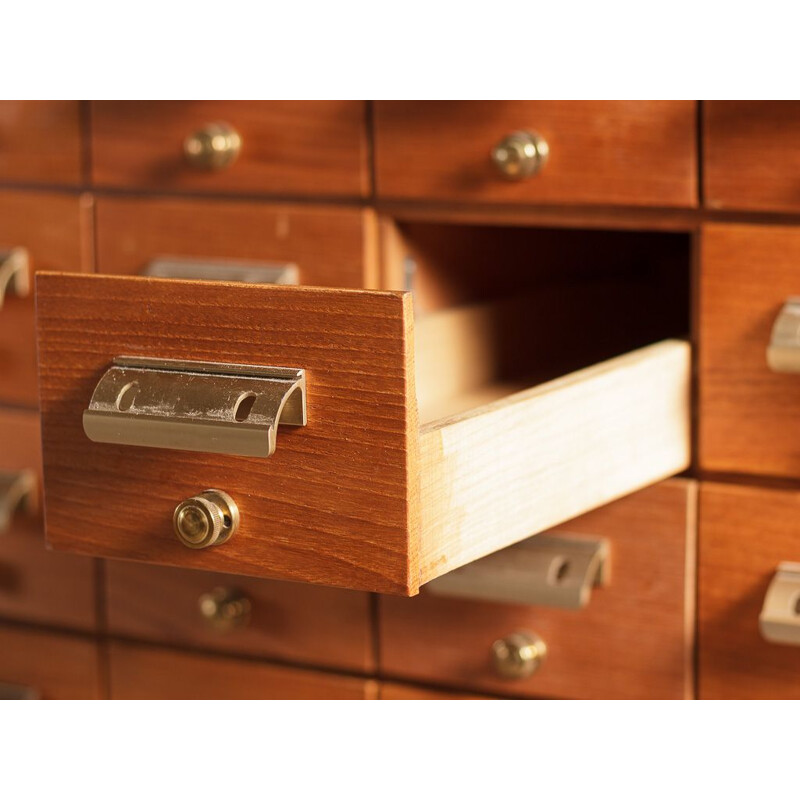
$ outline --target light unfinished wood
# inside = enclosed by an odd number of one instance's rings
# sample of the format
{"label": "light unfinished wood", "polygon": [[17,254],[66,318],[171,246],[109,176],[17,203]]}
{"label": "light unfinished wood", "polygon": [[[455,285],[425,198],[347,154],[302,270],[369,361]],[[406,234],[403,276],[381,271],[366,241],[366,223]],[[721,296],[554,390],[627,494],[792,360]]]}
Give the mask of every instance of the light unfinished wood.
{"label": "light unfinished wood", "polygon": [[[55,547],[103,556],[412,595],[433,577],[687,467],[689,451],[689,345],[676,341],[657,344],[464,414],[419,427],[413,369],[413,337],[410,297],[402,294],[262,286],[217,285],[128,278],[51,275],[39,277],[40,352],[48,538]],[[84,436],[80,418],[98,378],[116,355],[128,354],[300,367],[308,370],[308,427],[279,431],[277,455],[265,460],[94,444]],[[187,550],[173,536],[170,520],[176,503],[206,487],[223,487],[238,500],[243,519],[239,532],[227,545],[202,551]]]}
{"label": "light unfinished wood", "polygon": [[[555,531],[607,538],[610,546],[610,576],[605,586],[593,590],[587,607],[579,610],[520,606],[445,598],[423,591],[418,598],[380,597],[379,609],[380,673],[383,679],[407,680],[509,696],[593,699],[683,699],[693,695],[696,487],[693,481],[674,479],[642,491],[559,526]],[[533,676],[520,680],[498,679],[492,668],[490,649],[493,642],[518,630],[535,631],[547,643],[547,659]]]}
{"label": "light unfinished wood", "polygon": [[200,655],[111,641],[109,648],[111,699],[242,700],[250,699],[297,700],[355,700],[376,699],[378,687],[370,680],[234,659]]}

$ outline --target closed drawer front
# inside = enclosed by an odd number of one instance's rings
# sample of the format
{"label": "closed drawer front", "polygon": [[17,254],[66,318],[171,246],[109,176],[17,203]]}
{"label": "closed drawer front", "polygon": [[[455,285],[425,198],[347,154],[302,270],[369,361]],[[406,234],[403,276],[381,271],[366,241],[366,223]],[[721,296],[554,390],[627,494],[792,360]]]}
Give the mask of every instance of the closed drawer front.
{"label": "closed drawer front", "polygon": [[308,285],[356,288],[377,286],[378,279],[373,215],[371,211],[323,206],[305,206],[207,200],[103,197],[98,199],[96,211],[97,271],[104,273],[138,275],[157,260],[168,258],[188,259],[199,265],[209,262],[224,265],[229,259],[234,266],[289,263],[297,267],[297,282]]}
{"label": "closed drawer front", "polygon": [[83,182],[82,168],[81,117],[80,103],[76,101],[0,101],[0,182],[10,183],[65,184],[77,185]]}
{"label": "closed drawer front", "polygon": [[[48,538],[55,547],[107,557],[411,595],[438,575],[684,469],[689,462],[689,345],[678,341],[664,341],[527,390],[495,380],[494,322],[507,319],[494,308],[457,309],[414,321],[409,294],[205,283],[102,276],[40,276],[38,304]],[[219,455],[215,438],[222,429],[232,442],[265,445],[269,424],[236,426],[233,407],[246,395],[266,413],[272,407],[269,394],[237,393],[222,410],[206,409],[207,428],[196,452],[164,448],[159,437],[149,447],[121,446],[116,423],[137,425],[134,442],[142,443],[142,421],[156,438],[144,406],[124,401],[130,384],[101,416],[115,431],[105,443],[88,439],[81,422],[98,382],[117,356],[126,354],[305,369],[308,425],[277,429],[275,453],[268,458]],[[173,512],[179,502],[215,487],[227,492],[240,507],[239,530],[224,546],[187,548],[173,534]],[[171,431],[182,438],[197,416],[195,406]]]}
{"label": "closed drawer front", "polygon": [[202,648],[332,667],[361,672],[374,670],[368,594],[327,588],[194,571],[109,561],[106,565],[108,625],[111,633],[168,644],[183,644]]}
{"label": "closed drawer front", "polygon": [[46,550],[40,501],[41,467],[39,418],[36,412],[0,410],[0,473],[16,477],[20,471],[33,470],[36,487],[31,494],[21,495],[17,484],[7,484],[9,495],[0,495],[0,617],[19,619],[80,629],[92,629],[95,624],[96,595],[95,590],[95,562],[88,558]]}
{"label": "closed drawer front", "polygon": [[494,699],[487,696],[463,692],[451,691],[420,687],[391,682],[380,683],[379,694],[379,699],[384,700],[459,700]]}
{"label": "closed drawer front", "polygon": [[773,327],[788,297],[800,294],[800,230],[786,227],[731,225],[709,225],[703,229],[701,251],[700,344],[699,358],[700,378],[700,465],[707,470],[800,478],[800,451],[795,444],[800,436],[800,374],[777,372],[768,365],[767,352]]}
{"label": "closed drawer front", "polygon": [[[418,598],[380,598],[380,667],[381,675],[511,695],[574,698],[686,698],[692,690],[695,483],[674,479],[571,521],[553,532],[559,534],[579,534],[608,540],[610,569],[605,585],[593,589],[587,605],[578,610],[542,606],[519,606],[435,596],[435,583]],[[529,677],[500,677],[492,659],[493,644],[519,632],[540,637],[547,651],[540,665]]]}
{"label": "closed drawer front", "polygon": [[358,101],[256,101],[108,102],[91,102],[92,181],[97,185],[250,194],[366,197],[368,190],[366,147],[365,102]]}
{"label": "closed drawer front", "polygon": [[800,155],[797,151],[796,142],[800,133],[800,102],[772,101],[704,101],[704,203],[711,208],[795,212],[800,208]]}
{"label": "closed drawer front", "polygon": [[377,691],[373,682],[357,678],[228,658],[199,655],[152,647],[113,642],[109,646],[111,699],[243,699],[354,700],[375,699]]}
{"label": "closed drawer front", "polygon": [[[699,620],[699,690],[701,698],[791,698],[800,699],[800,645],[769,642],[761,632],[759,620],[771,584],[781,562],[800,562],[800,541],[798,521],[800,493],[709,483],[703,485],[700,493]],[[788,613],[797,617],[797,592]],[[794,619],[789,619],[789,630],[794,628]]]}
{"label": "closed drawer front", "polygon": [[[494,203],[567,204],[614,204],[640,206],[697,206],[696,104],[688,101],[613,101],[591,102],[548,101],[412,102],[378,101],[375,105],[376,191],[382,198],[464,200]],[[536,140],[525,142],[521,160],[507,137],[515,132],[534,133],[546,142],[547,157]],[[515,169],[520,162],[531,173],[526,177],[509,178],[502,170]]]}
{"label": "closed drawer front", "polygon": [[[79,198],[63,195],[9,191],[0,193],[0,272],[9,282],[1,281],[2,299],[0,306],[0,402],[31,407],[37,406],[36,346],[32,273],[39,269],[81,271],[84,263],[84,249],[88,236],[88,205]],[[15,263],[8,263],[9,258],[16,259]],[[11,269],[15,272],[14,277],[9,277]]]}
{"label": "closed drawer front", "polygon": [[0,692],[8,696],[30,699],[99,699],[100,693],[99,658],[97,645],[90,638],[41,632],[14,626],[0,625]]}

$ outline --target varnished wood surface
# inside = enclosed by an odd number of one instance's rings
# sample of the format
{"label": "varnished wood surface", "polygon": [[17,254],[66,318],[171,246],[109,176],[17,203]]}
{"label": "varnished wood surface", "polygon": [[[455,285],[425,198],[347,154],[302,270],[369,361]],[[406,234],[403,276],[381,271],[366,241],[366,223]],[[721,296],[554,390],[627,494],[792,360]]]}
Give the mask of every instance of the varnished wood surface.
{"label": "varnished wood surface", "polygon": [[[105,567],[108,628],[114,634],[166,644],[185,644],[203,649],[265,657],[361,672],[374,671],[370,623],[369,595],[363,593],[322,587],[115,561],[108,561]],[[252,606],[249,623],[244,628],[226,631],[215,629],[201,616],[198,603],[200,596],[216,587],[234,589],[244,594]]]}
{"label": "varnished wood surface", "polygon": [[800,156],[796,144],[800,135],[800,102],[794,101],[707,101],[703,103],[704,169],[704,204],[710,208],[793,212],[800,212]]}
{"label": "varnished wood surface", "polygon": [[28,687],[36,693],[38,699],[68,700],[79,699],[100,699],[99,653],[96,642],[87,637],[51,633],[20,627],[0,624],[0,682]]}
{"label": "varnished wood surface", "polygon": [[709,483],[702,485],[700,497],[699,602],[699,695],[705,699],[800,699],[800,647],[770,643],[760,637],[758,619],[769,584],[780,561],[800,561],[800,493]]}
{"label": "varnished wood surface", "polygon": [[[368,193],[366,117],[366,103],[362,101],[95,101],[91,102],[91,150],[93,183],[104,186],[252,194],[362,197]],[[237,130],[243,142],[237,162],[221,170],[197,170],[184,161],[183,140],[209,123],[225,122]]]}
{"label": "varnished wood surface", "polygon": [[102,197],[97,200],[96,217],[97,271],[111,274],[139,274],[154,257],[173,256],[212,260],[239,259],[251,261],[293,262],[298,265],[300,284],[355,288],[375,288],[379,282],[373,211],[352,208],[195,199]]}
{"label": "varnished wood surface", "polygon": [[[692,101],[377,101],[374,106],[376,188],[379,199],[458,200],[507,203],[613,204],[637,206],[688,207],[697,206],[696,104]],[[533,130],[543,136],[550,146],[549,159],[540,173],[524,181],[509,181],[499,174],[490,161],[491,148],[507,135],[516,130]]]}
{"label": "varnished wood surface", "polygon": [[[96,607],[95,562],[89,558],[54,552],[46,549],[40,499],[35,513],[17,512],[8,531],[0,532],[0,617],[17,619],[87,630],[96,626]],[[0,409],[0,470],[36,469],[41,487],[41,459],[39,415],[34,412]]]}
{"label": "varnished wood surface", "polygon": [[800,228],[745,225],[706,225],[702,233],[699,311],[699,464],[706,471],[800,478],[800,375],[773,373],[766,364],[766,350],[774,323],[787,297],[800,293]]}
{"label": "varnished wood surface", "polygon": [[[88,246],[91,240],[90,227],[90,201],[85,198],[60,194],[0,190],[0,251],[22,246],[29,250],[31,270],[49,270],[82,271],[89,268]],[[0,402],[34,408],[38,405],[33,285],[31,278],[31,294],[24,299],[9,293],[0,309]]]}
{"label": "varnished wood surface", "polygon": [[378,699],[383,700],[475,700],[494,699],[489,697],[465,692],[451,691],[441,689],[425,688],[392,682],[380,683]]}
{"label": "varnished wood surface", "polygon": [[111,698],[116,699],[225,699],[360,700],[376,698],[377,688],[372,681],[350,677],[227,658],[200,655],[112,641],[109,647]]}
{"label": "varnished wood surface", "polygon": [[25,101],[0,100],[0,182],[10,183],[64,184],[77,185],[83,182],[82,168],[81,113],[79,101],[67,100]]}
{"label": "varnished wood surface", "polygon": [[[643,491],[560,526],[557,530],[606,537],[611,545],[611,576],[608,585],[594,590],[588,606],[579,611],[507,605],[447,599],[423,593],[415,599],[380,597],[380,667],[382,676],[511,695],[583,698],[685,698],[692,693],[695,486],[692,482],[676,479]],[[533,630],[545,640],[549,652],[541,669],[525,680],[507,681],[494,677],[489,654],[493,641],[518,630]]]}

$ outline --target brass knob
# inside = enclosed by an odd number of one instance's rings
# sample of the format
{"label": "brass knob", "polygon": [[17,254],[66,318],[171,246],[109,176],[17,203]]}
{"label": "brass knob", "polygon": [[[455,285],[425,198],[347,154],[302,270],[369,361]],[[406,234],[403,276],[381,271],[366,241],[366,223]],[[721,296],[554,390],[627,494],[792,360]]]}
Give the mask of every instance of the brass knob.
{"label": "brass knob", "polygon": [[545,163],[549,154],[549,148],[546,140],[534,132],[526,131],[515,131],[499,142],[491,151],[491,159],[498,171],[505,177],[512,180],[521,180],[532,176],[541,170]]}
{"label": "brass knob", "polygon": [[240,152],[242,143],[241,138],[236,130],[224,123],[211,123],[184,139],[184,153],[187,160],[191,165],[199,169],[210,170],[218,170],[230,166],[237,158]]}
{"label": "brass knob", "polygon": [[530,676],[540,667],[545,658],[547,649],[544,641],[535,633],[524,631],[519,631],[494,642],[491,650],[494,669],[499,677],[507,679],[522,679]]}
{"label": "brass knob", "polygon": [[211,627],[221,632],[227,632],[246,627],[249,623],[251,611],[251,600],[243,593],[237,589],[222,587],[216,587],[198,597],[198,607],[203,620]]}
{"label": "brass knob", "polygon": [[239,524],[239,510],[232,498],[223,491],[210,489],[205,491],[178,504],[173,515],[173,524],[176,535],[183,544],[192,549],[199,549],[224,543],[234,534]]}

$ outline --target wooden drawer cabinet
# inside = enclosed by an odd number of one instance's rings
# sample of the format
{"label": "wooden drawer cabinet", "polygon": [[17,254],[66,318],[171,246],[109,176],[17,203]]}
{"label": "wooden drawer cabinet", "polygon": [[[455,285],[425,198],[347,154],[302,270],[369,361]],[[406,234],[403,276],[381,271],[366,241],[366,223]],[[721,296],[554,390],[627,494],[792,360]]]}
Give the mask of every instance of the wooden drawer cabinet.
{"label": "wooden drawer cabinet", "polygon": [[[457,310],[413,321],[409,294],[168,281],[106,276],[49,276],[39,278],[39,330],[48,538],[55,547],[87,554],[408,595],[438,575],[684,469],[689,462],[689,345],[676,341],[665,341],[525,391],[492,381],[497,353],[491,346],[493,309]],[[306,370],[308,422],[305,427],[280,426],[275,454],[267,459],[91,442],[80,422],[97,383],[117,356],[126,354],[230,363],[291,366]],[[242,521],[237,532],[224,546],[190,550],[174,536],[172,522],[175,505],[203,490],[221,487],[238,502]],[[227,432],[236,437],[233,406],[225,409]]]}
{"label": "wooden drawer cabinet", "polygon": [[[35,499],[30,510],[20,509],[12,516],[9,529],[0,531],[0,617],[12,618],[88,630],[94,628],[96,621],[95,563],[92,559],[49,551],[45,547],[41,501]],[[33,470],[37,476],[37,483],[41,487],[41,463],[39,417],[35,412],[0,409],[0,471]]]}
{"label": "wooden drawer cabinet", "polygon": [[0,625],[0,684],[4,685],[0,691],[13,689],[24,691],[34,699],[66,700],[71,699],[98,699],[100,694],[99,654],[97,644],[90,639],[76,636],[49,633],[8,625]]}
{"label": "wooden drawer cabinet", "polygon": [[83,182],[82,167],[81,110],[79,101],[7,101],[0,101],[0,182],[5,183],[63,185],[77,185]]}
{"label": "wooden drawer cabinet", "polygon": [[86,263],[85,247],[90,239],[89,202],[74,196],[16,191],[0,191],[0,255],[4,255],[13,249],[24,248],[30,272],[28,293],[17,294],[11,286],[7,286],[0,308],[0,403],[32,407],[37,406],[36,345],[32,272],[39,269],[81,271]]}
{"label": "wooden drawer cabinet", "polygon": [[228,658],[199,655],[152,647],[113,642],[109,645],[111,699],[239,699],[350,700],[376,699],[376,684],[368,680]]}
{"label": "wooden drawer cabinet", "polygon": [[706,225],[702,232],[701,255],[699,377],[699,456],[701,468],[711,471],[800,478],[800,394],[800,375],[773,372],[767,364],[767,351],[773,326],[787,298],[800,293],[800,228],[747,225]]}
{"label": "wooden drawer cabinet", "polygon": [[[411,599],[388,597],[380,599],[380,671],[384,676],[511,695],[574,698],[688,698],[693,692],[694,545],[695,483],[674,479],[571,521],[555,530],[607,538],[610,546],[610,576],[607,585],[593,589],[588,605],[578,610],[537,606],[526,607],[440,597],[430,591]],[[533,631],[545,642],[547,653],[540,667],[531,676],[517,679],[500,678],[493,668],[491,656],[492,643],[518,631]]]}
{"label": "wooden drawer cabinet", "polygon": [[[613,204],[635,206],[697,206],[696,103],[688,101],[478,101],[377,101],[374,108],[376,191],[380,198],[542,204]],[[533,131],[547,142],[548,154],[536,173],[524,179],[508,180],[490,157],[494,148],[513,132]]]}
{"label": "wooden drawer cabinet", "polygon": [[704,203],[711,208],[785,212],[796,213],[800,208],[800,157],[796,145],[800,132],[800,102],[774,101],[738,101],[712,101],[703,103],[704,161]]}
{"label": "wooden drawer cabinet", "polygon": [[800,492],[708,483],[703,485],[700,495],[699,605],[699,697],[708,699],[731,698],[800,698],[800,646],[770,643],[764,639],[759,628],[759,618],[769,586],[780,562],[800,562],[800,539],[799,532]]}
{"label": "wooden drawer cabinet", "polygon": [[110,561],[106,563],[106,594],[108,627],[113,634],[168,644],[183,644],[201,648],[365,672],[373,670],[369,596],[364,593],[194,571]]}
{"label": "wooden drawer cabinet", "polygon": [[97,202],[96,216],[97,270],[102,273],[139,275],[154,259],[169,257],[191,259],[199,263],[232,260],[236,262],[289,262],[297,265],[299,282],[306,285],[374,288],[379,284],[373,213],[367,210],[326,206],[306,206],[194,199],[101,197]]}
{"label": "wooden drawer cabinet", "polygon": [[385,700],[459,700],[494,699],[489,697],[470,693],[426,688],[390,682],[380,684],[378,699]]}
{"label": "wooden drawer cabinet", "polygon": [[[96,185],[132,188],[246,194],[337,196],[362,197],[368,194],[365,103],[360,101],[136,101],[91,102],[91,136],[92,180]],[[185,140],[195,137],[187,149]],[[216,168],[210,164],[217,157]]]}

